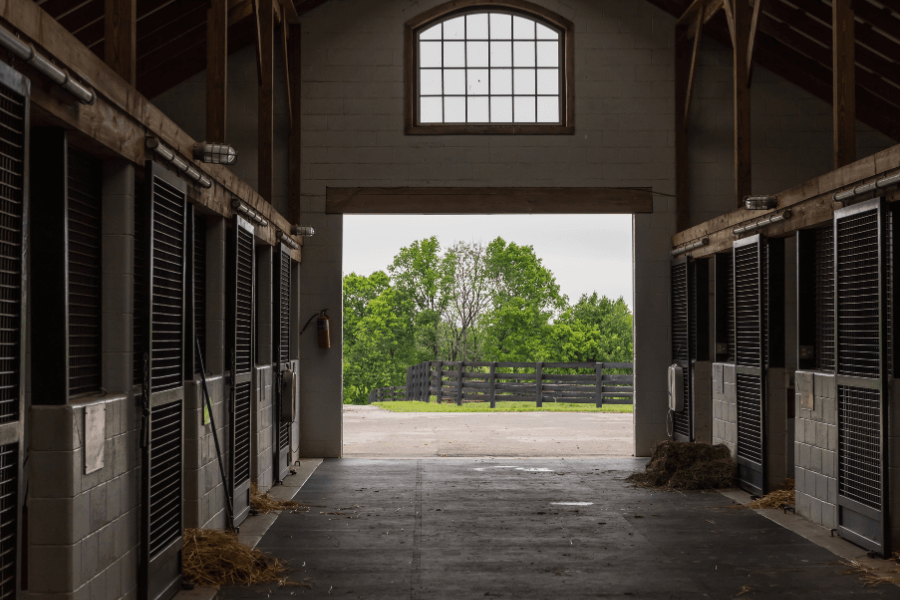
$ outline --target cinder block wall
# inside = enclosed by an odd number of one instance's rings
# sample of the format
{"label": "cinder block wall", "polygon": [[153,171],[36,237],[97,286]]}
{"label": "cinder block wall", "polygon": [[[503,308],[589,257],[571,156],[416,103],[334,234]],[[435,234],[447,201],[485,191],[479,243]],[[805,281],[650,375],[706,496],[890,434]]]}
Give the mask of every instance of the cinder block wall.
{"label": "cinder block wall", "polygon": [[737,437],[736,378],[735,365],[727,363],[713,363],[712,370],[713,444],[725,444],[731,450],[732,456],[736,456]]}
{"label": "cinder block wall", "polygon": [[[828,529],[834,529],[837,525],[837,452],[838,448],[836,387],[834,375],[807,371],[797,371],[795,375],[796,392],[795,399],[795,505],[797,513]],[[803,397],[812,402],[812,408],[803,408]]]}
{"label": "cinder block wall", "polygon": [[253,404],[251,430],[251,476],[260,491],[265,491],[272,487],[274,479],[273,474],[273,461],[272,450],[274,429],[273,428],[273,391],[272,387],[273,371],[271,365],[257,366],[254,371],[253,386]]}
{"label": "cinder block wall", "polygon": [[227,527],[225,509],[225,491],[219,467],[212,427],[214,421],[226,474],[230,466],[229,421],[227,413],[226,391],[228,387],[221,375],[207,375],[207,383],[212,407],[210,423],[205,423],[205,399],[200,376],[186,383],[185,398],[185,409],[184,458],[185,462],[184,485],[184,520],[186,528],[203,528],[222,529]]}

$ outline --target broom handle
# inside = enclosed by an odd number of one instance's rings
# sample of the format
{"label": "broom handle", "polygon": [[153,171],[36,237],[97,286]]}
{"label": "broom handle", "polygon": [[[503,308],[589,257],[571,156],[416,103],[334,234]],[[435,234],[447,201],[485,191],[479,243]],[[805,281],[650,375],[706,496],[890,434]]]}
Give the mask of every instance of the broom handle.
{"label": "broom handle", "polygon": [[205,374],[205,369],[199,339],[195,339],[200,366],[206,406],[209,412],[210,420],[217,456],[219,468],[226,494],[226,508],[228,519],[228,523],[233,523],[233,518],[232,495],[229,488],[217,434],[216,426]]}

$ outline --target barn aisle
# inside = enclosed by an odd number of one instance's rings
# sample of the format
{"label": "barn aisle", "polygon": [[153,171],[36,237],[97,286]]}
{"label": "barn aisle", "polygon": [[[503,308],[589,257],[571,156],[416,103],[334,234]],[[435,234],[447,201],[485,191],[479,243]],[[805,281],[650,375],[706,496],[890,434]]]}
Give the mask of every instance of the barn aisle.
{"label": "barn aisle", "polygon": [[810,598],[891,597],[894,587],[864,588],[860,579],[845,574],[835,555],[749,510],[736,508],[732,501],[717,493],[664,493],[631,488],[622,481],[633,469],[643,467],[644,459],[503,459],[494,460],[456,459],[389,460],[334,459],[323,462],[294,499],[313,505],[309,513],[280,515],[258,546],[292,565],[291,581],[310,578],[311,588],[267,586],[221,589],[219,598],[487,598],[736,598]]}

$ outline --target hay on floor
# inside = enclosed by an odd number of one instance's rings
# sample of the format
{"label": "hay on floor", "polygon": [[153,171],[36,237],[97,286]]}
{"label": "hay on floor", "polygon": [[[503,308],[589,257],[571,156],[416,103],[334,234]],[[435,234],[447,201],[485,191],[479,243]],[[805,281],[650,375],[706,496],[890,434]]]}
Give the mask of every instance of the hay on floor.
{"label": "hay on floor", "polygon": [[795,484],[794,479],[788,477],[784,482],[781,489],[772,492],[749,503],[749,507],[755,509],[773,509],[780,508],[784,505],[789,505],[793,506],[795,501],[795,492],[794,494]]}
{"label": "hay on floor", "polygon": [[186,529],[183,536],[184,541],[183,558],[183,575],[187,581],[206,587],[218,587],[224,585],[251,585],[277,582],[281,585],[304,585],[286,580],[287,567],[279,560],[241,543],[233,532],[220,530]]}
{"label": "hay on floor", "polygon": [[671,490],[695,490],[728,488],[733,485],[736,472],[736,465],[727,446],[722,444],[714,445],[666,440],[659,443],[653,448],[651,460],[647,464],[644,472],[637,472],[628,477],[627,481],[641,487],[650,487]]}
{"label": "hay on floor", "polygon": [[255,483],[251,483],[251,508],[262,514],[277,511],[309,512],[311,506],[291,500],[284,500],[273,498],[268,492],[264,493],[260,493]]}

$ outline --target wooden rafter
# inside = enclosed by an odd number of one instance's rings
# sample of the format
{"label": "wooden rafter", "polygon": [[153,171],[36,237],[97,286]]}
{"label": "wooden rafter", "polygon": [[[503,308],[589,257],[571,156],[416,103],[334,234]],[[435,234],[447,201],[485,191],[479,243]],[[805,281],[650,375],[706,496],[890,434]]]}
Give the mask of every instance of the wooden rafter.
{"label": "wooden rafter", "polygon": [[834,138],[834,167],[837,169],[854,161],[856,153],[856,117],[855,94],[856,90],[855,77],[855,59],[854,16],[851,0],[832,0],[833,12],[833,116]]}
{"label": "wooden rafter", "polygon": [[222,143],[226,142],[227,104],[227,67],[228,45],[228,11],[227,0],[212,0],[207,15],[207,48],[206,137],[207,141]]}
{"label": "wooden rafter", "polygon": [[294,114],[293,111],[293,106],[291,98],[292,93],[291,84],[289,50],[289,26],[285,19],[282,23],[282,44],[284,68],[285,81],[286,103],[289,127],[293,127]]}
{"label": "wooden rafter", "polygon": [[259,43],[261,64],[259,93],[258,98],[258,176],[257,189],[260,195],[271,204],[273,200],[274,112],[274,0],[258,0]]}
{"label": "wooden rafter", "polygon": [[105,61],[119,75],[132,86],[136,83],[136,0],[105,0],[105,14],[104,18],[106,33],[106,42],[104,50]]}
{"label": "wooden rafter", "polygon": [[700,44],[702,38],[703,14],[698,14],[696,18],[696,23],[694,29],[694,37],[687,83],[685,94],[683,119],[687,125],[689,118],[690,108],[694,81]]}
{"label": "wooden rafter", "polygon": [[764,0],[755,0],[753,3],[753,10],[750,28],[747,55],[747,85],[749,86],[752,80],[753,57],[760,13],[761,8]]}
{"label": "wooden rafter", "polygon": [[[748,64],[747,59],[751,19],[748,2],[742,0],[734,2],[731,8],[734,37],[733,58],[734,121],[735,202],[737,207],[742,207],[743,198],[751,194],[751,137],[750,114],[750,94],[748,86]],[[730,0],[724,0],[727,7]]]}
{"label": "wooden rafter", "polygon": [[676,25],[683,26],[693,26],[698,18],[702,19],[703,24],[709,21],[723,6],[723,0],[694,0],[684,11],[678,19]]}
{"label": "wooden rafter", "polygon": [[301,25],[291,25],[288,40],[288,51],[287,68],[295,70],[295,76],[289,79],[289,88],[291,92],[291,112],[295,115],[291,126],[289,138],[289,198],[287,219],[293,224],[301,223],[302,211],[301,203],[302,131],[301,121],[302,117],[301,104],[302,100],[301,87],[302,80],[299,76],[301,61]]}

